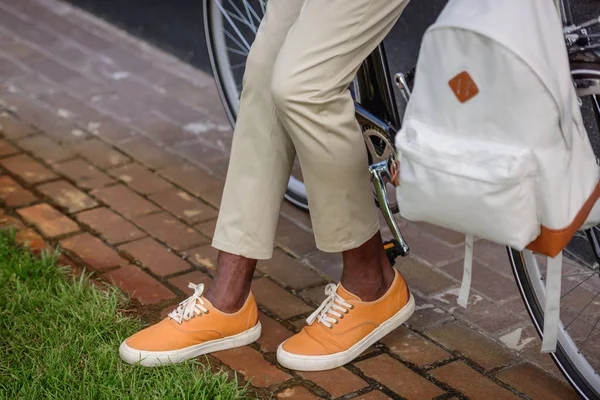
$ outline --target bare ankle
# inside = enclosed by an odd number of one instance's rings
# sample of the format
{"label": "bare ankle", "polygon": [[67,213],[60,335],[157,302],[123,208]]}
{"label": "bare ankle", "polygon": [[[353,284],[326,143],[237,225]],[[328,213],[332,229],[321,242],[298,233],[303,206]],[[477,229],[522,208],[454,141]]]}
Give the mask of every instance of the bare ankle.
{"label": "bare ankle", "polygon": [[220,252],[218,257],[217,268],[214,281],[205,297],[219,310],[226,313],[233,313],[239,311],[243,306],[250,292],[252,278],[257,261],[255,260],[223,252]]}

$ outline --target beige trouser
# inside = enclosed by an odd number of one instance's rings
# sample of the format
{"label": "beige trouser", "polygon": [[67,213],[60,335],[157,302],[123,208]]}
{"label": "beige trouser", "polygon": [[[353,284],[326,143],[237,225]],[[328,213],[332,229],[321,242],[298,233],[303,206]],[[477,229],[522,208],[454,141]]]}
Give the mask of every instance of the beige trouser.
{"label": "beige trouser", "polygon": [[348,88],[362,62],[385,37],[399,17],[409,0],[268,0],[267,10],[249,54],[244,78],[240,109],[234,134],[231,157],[220,211],[212,246],[222,251],[255,259],[271,258],[279,214],[287,184],[297,152],[306,186],[317,247],[325,252],[339,252],[359,247],[376,233],[379,227],[369,176],[366,150],[359,126],[354,117],[353,101]]}

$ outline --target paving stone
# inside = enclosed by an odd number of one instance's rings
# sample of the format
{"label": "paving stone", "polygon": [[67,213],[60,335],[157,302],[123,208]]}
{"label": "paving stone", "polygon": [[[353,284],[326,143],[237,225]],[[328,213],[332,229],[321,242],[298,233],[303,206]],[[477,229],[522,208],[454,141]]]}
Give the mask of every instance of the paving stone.
{"label": "paving stone", "polygon": [[119,147],[130,156],[148,166],[154,169],[159,169],[166,166],[169,166],[181,163],[181,159],[175,155],[169,152],[165,149],[161,147],[151,140],[145,137],[136,137],[122,144]]}
{"label": "paving stone", "polygon": [[79,228],[76,223],[46,203],[20,209],[17,212],[26,220],[30,223],[35,225],[42,233],[45,237],[54,237],[78,231]]}
{"label": "paving stone", "polygon": [[215,219],[195,225],[195,229],[206,236],[212,239],[213,238],[216,227],[217,219]]}
{"label": "paving stone", "polygon": [[283,390],[277,394],[277,399],[285,399],[304,400],[308,400],[319,399],[311,393],[306,389],[300,386],[296,386],[291,388],[287,388]]}
{"label": "paving stone", "polygon": [[0,164],[13,173],[17,175],[30,184],[35,184],[50,180],[57,178],[57,175],[38,162],[26,155],[22,154],[0,160]]}
{"label": "paving stone", "polygon": [[79,186],[86,189],[97,189],[108,185],[114,183],[114,180],[84,160],[74,160],[60,163],[55,167],[58,172],[66,176],[75,182]]}
{"label": "paving stone", "polygon": [[40,185],[37,189],[42,193],[49,197],[59,205],[65,208],[72,213],[95,207],[99,204],[83,192],[76,188],[68,182],[62,180]]}
{"label": "paving stone", "polygon": [[262,352],[276,352],[279,345],[293,335],[293,333],[276,321],[259,311],[259,317],[262,327],[262,332],[260,337],[257,341]]}
{"label": "paving stone", "polygon": [[213,353],[214,356],[230,367],[243,375],[246,379],[250,381],[251,385],[257,387],[268,387],[286,381],[292,377],[271,364],[263,358],[262,354],[247,346],[229,350]]}
{"label": "paving stone", "polygon": [[275,249],[273,256],[270,260],[262,260],[258,261],[257,268],[264,273],[270,276],[275,280],[287,287],[298,290],[310,286],[316,285],[324,282],[324,279],[308,267],[304,265],[289,255],[278,249]]}
{"label": "paving stone", "polygon": [[428,296],[460,285],[447,277],[437,270],[422,264],[411,258],[407,257],[398,261],[396,268],[401,272],[411,289],[415,289],[419,292]]}
{"label": "paving stone", "polygon": [[207,203],[216,208],[219,209],[221,205],[223,190],[224,186],[224,182],[220,182],[222,183],[216,185],[205,191],[201,194],[201,198]]}
{"label": "paving stone", "polygon": [[18,183],[8,176],[0,176],[0,201],[4,203],[8,207],[15,207],[27,204],[32,202],[36,200],[36,197],[29,191],[20,186]]}
{"label": "paving stone", "polygon": [[52,247],[38,234],[31,228],[27,228],[18,230],[15,234],[15,242],[20,245],[31,250],[32,252],[37,253],[43,251],[52,251]]}
{"label": "paving stone", "polygon": [[128,265],[128,262],[122,258],[113,250],[104,244],[102,241],[88,233],[84,233],[79,235],[71,237],[61,241],[61,246],[66,249],[74,253],[87,264],[97,270],[103,270],[115,267]]}
{"label": "paving stone", "polygon": [[[206,293],[212,282],[212,279],[207,275],[200,271],[193,271],[182,275],[172,278],[168,280],[172,285],[176,287],[180,290],[188,295],[192,295],[194,292],[194,290],[188,287],[189,283],[200,284],[205,284],[205,289],[204,293]],[[261,337],[263,337],[265,332],[264,331]]]}
{"label": "paving stone", "polygon": [[392,399],[380,391],[374,390],[370,392],[361,396],[355,398],[355,399],[360,400],[387,400]]}
{"label": "paving stone", "polygon": [[150,238],[145,238],[120,246],[120,249],[126,252],[139,261],[152,272],[159,276],[164,276],[190,269],[192,266],[170,251],[163,245]]}
{"label": "paving stone", "polygon": [[121,123],[107,116],[103,116],[101,119],[95,119],[87,124],[87,129],[102,140],[114,145],[119,145],[124,142],[132,140],[138,136],[139,132],[129,125]]}
{"label": "paving stone", "polygon": [[368,376],[378,381],[404,398],[417,400],[428,399],[441,395],[445,392],[436,386],[428,380],[412,371],[399,362],[386,355],[381,355],[357,363],[356,366],[360,369]]}
{"label": "paving stone", "polygon": [[389,348],[391,352],[397,355],[402,359],[421,367],[450,358],[450,354],[435,344],[419,335],[402,326],[400,326],[382,339],[382,342]]}
{"label": "paving stone", "polygon": [[425,299],[412,295],[416,297],[416,308],[414,313],[406,323],[411,329],[421,332],[432,327],[454,320],[453,315],[439,308]]}
{"label": "paving stone", "polygon": [[4,140],[0,140],[0,157],[3,157],[17,153],[18,153],[18,150],[5,141]]}
{"label": "paving stone", "polygon": [[258,303],[264,306],[281,318],[286,319],[312,311],[312,308],[288,292],[278,286],[267,278],[261,278],[254,281],[252,289]]}
{"label": "paving stone", "polygon": [[[496,301],[506,300],[520,296],[516,285],[514,279],[509,279],[491,269],[485,267],[477,261],[473,261],[472,288],[473,289]],[[442,270],[458,280],[462,279],[464,262],[461,260],[441,268]]]}
{"label": "paving stone", "polygon": [[137,218],[136,223],[151,235],[164,242],[176,250],[183,250],[204,244],[209,242],[207,238],[201,235],[193,229],[185,225],[169,214],[165,212],[161,212]]}
{"label": "paving stone", "polygon": [[59,85],[71,78],[79,76],[80,74],[74,70],[63,65],[44,55],[38,54],[35,58],[27,63],[28,68],[45,77]]}
{"label": "paving stone", "polygon": [[114,282],[115,285],[139,301],[143,304],[157,304],[167,300],[171,300],[176,298],[175,294],[138,267],[134,265],[129,265],[104,274],[103,277],[108,280]]}
{"label": "paving stone", "polygon": [[[306,257],[307,263],[327,277],[335,282],[339,282],[341,279],[343,267],[342,257],[340,253],[326,253],[318,251]],[[304,232],[299,234],[304,236]]]}
{"label": "paving stone", "polygon": [[451,323],[436,327],[426,331],[426,335],[446,347],[464,355],[477,363],[487,370],[510,364],[514,359],[510,352],[505,348],[462,324],[458,322]]}
{"label": "paving stone", "polygon": [[317,287],[304,291],[298,294],[303,298],[311,302],[318,306],[326,299],[325,289],[326,285],[322,285]]}
{"label": "paving stone", "polygon": [[109,207],[128,218],[134,217],[158,211],[158,208],[154,205],[122,184],[118,184],[113,186],[94,190],[92,193],[93,196],[107,204]]}
{"label": "paving stone", "polygon": [[74,156],[74,152],[68,148],[61,146],[56,143],[49,137],[45,135],[37,135],[22,139],[17,143],[20,147],[34,154],[36,158],[41,158],[45,163],[52,164],[72,158]]}
{"label": "paving stone", "polygon": [[161,175],[195,195],[202,197],[203,193],[215,187],[222,185],[222,183],[218,180],[202,170],[190,164],[178,164],[180,165],[170,166],[159,171]]}
{"label": "paving stone", "polygon": [[411,224],[403,223],[400,228],[405,239],[409,243],[411,250],[411,257],[414,258],[428,266],[439,267],[463,258],[464,254],[464,246],[451,246],[429,234],[415,225]]}
{"label": "paving stone", "polygon": [[487,268],[491,269],[509,279],[514,279],[511,266],[509,261],[506,247],[495,243],[483,240],[477,240],[474,245],[474,259]]}
{"label": "paving stone", "polygon": [[430,374],[439,380],[460,391],[470,398],[475,399],[483,399],[506,400],[518,399],[519,397],[470,368],[462,362],[455,362],[431,371]]}
{"label": "paving stone", "polygon": [[533,399],[548,400],[566,400],[570,399],[575,400],[580,399],[571,387],[545,372],[539,368],[530,364],[521,364],[498,373],[496,377],[502,381],[510,385]]}
{"label": "paving stone", "polygon": [[[475,293],[471,295],[470,303],[466,309],[459,306],[454,308],[453,313],[456,317],[465,321],[481,330],[494,336],[512,327],[523,325],[529,318],[526,313],[522,300],[518,298],[504,302],[493,302],[482,298]],[[450,298],[451,304],[455,304],[458,293],[451,293],[451,295],[440,297],[446,299]]]}
{"label": "paving stone", "polygon": [[280,218],[277,229],[275,241],[277,245],[281,247],[298,258],[303,258],[309,254],[316,252],[317,250],[313,234],[305,231],[289,220],[285,218]]}
{"label": "paving stone", "polygon": [[16,139],[24,137],[37,132],[37,130],[32,126],[22,121],[7,113],[0,113],[0,132],[6,137],[10,139]]}
{"label": "paving stone", "polygon": [[106,208],[98,208],[96,209],[87,211],[77,214],[77,219],[99,233],[106,240],[111,243],[116,244],[126,242],[144,237],[146,234],[140,230],[131,223],[112,211]]}
{"label": "paving stone", "polygon": [[193,224],[203,221],[211,220],[217,217],[217,211],[212,207],[207,205],[186,192],[176,188],[171,188],[155,194],[150,197],[153,201],[179,218],[185,221],[189,224]]}
{"label": "paving stone", "polygon": [[101,168],[109,168],[124,164],[130,161],[128,157],[117,151],[112,147],[96,139],[92,139],[81,142],[74,147],[74,150],[93,164]]}
{"label": "paving stone", "polygon": [[449,230],[442,227],[422,222],[412,223],[424,231],[449,245],[453,246],[460,245],[464,245],[465,238],[465,234],[460,233]]}
{"label": "paving stone", "polygon": [[337,398],[346,394],[354,392],[368,386],[368,384],[362,379],[343,367],[341,367],[334,369],[325,371],[313,372],[299,372],[300,375],[306,379],[310,380],[326,390],[333,398]]}
{"label": "paving stone", "polygon": [[139,164],[133,163],[109,170],[108,173],[115,178],[126,184],[137,192],[148,195],[149,194],[156,193],[171,187],[169,183]]}
{"label": "paving stone", "polygon": [[199,246],[192,249],[185,250],[183,253],[187,255],[189,261],[194,265],[202,267],[207,268],[212,271],[216,269],[218,258],[218,250],[214,248],[210,245],[202,245],[204,246]]}

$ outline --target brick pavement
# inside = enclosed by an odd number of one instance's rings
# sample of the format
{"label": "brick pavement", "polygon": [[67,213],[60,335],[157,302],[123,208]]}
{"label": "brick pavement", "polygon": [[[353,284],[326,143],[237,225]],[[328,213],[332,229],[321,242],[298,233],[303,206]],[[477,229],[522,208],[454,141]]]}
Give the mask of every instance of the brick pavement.
{"label": "brick pavement", "polygon": [[[78,271],[85,267],[103,279],[111,280],[142,306],[143,316],[152,322],[186,296],[188,281],[211,283],[217,253],[209,246],[219,203],[232,135],[211,77],[87,14],[55,0],[0,1],[0,225],[18,227],[18,241],[36,251],[60,244],[64,252],[60,260]],[[341,257],[317,252],[306,213],[284,203],[276,241],[277,247],[273,260],[259,263],[253,287],[260,306],[264,332],[259,342],[247,347],[215,354],[209,358],[214,367],[237,372],[250,383],[257,396],[295,399],[334,398],[382,399],[519,398],[561,399],[576,398],[547,356],[539,354],[539,344],[516,290],[503,247],[479,241],[475,248],[475,272],[469,309],[456,307],[463,248],[463,236],[432,226],[401,221],[402,229],[412,248],[412,256],[398,263],[416,295],[418,308],[411,320],[346,367],[323,373],[296,373],[274,364],[276,345],[302,327],[306,317],[323,298],[323,285],[340,277]]]}

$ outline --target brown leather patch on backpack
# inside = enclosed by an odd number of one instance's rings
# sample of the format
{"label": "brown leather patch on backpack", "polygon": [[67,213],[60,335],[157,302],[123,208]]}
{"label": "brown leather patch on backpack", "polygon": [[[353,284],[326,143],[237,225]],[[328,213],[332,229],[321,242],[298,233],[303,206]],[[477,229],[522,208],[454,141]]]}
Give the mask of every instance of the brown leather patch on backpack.
{"label": "brown leather patch on backpack", "polygon": [[467,71],[463,71],[450,80],[448,83],[453,92],[459,101],[463,103],[469,100],[478,94],[479,90],[476,84],[471,76]]}

